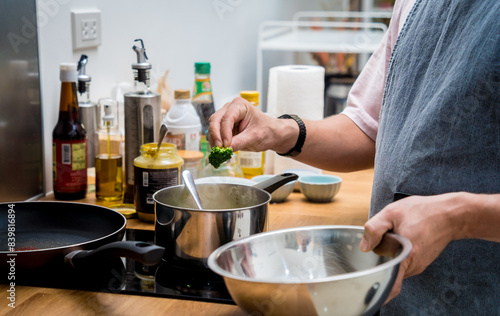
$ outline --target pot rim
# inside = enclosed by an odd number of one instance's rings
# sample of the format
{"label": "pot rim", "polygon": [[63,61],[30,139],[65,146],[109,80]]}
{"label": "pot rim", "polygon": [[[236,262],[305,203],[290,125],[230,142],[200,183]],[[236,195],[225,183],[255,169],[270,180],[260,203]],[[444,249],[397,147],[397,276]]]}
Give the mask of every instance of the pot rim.
{"label": "pot rim", "polygon": [[165,203],[160,201],[157,197],[159,193],[170,190],[174,190],[175,188],[184,187],[184,185],[180,185],[172,186],[158,190],[153,194],[153,198],[155,205],[155,214],[156,212],[156,205],[157,203],[163,206],[182,211],[197,212],[221,213],[224,212],[234,212],[246,210],[257,207],[265,206],[270,202],[271,198],[271,194],[266,191],[256,187],[238,184],[224,183],[203,183],[199,184],[195,184],[198,186],[213,185],[221,186],[242,187],[263,192],[267,195],[267,199],[264,202],[245,207],[238,208],[218,209],[204,209],[202,210],[194,208],[188,208],[180,206],[176,206]]}

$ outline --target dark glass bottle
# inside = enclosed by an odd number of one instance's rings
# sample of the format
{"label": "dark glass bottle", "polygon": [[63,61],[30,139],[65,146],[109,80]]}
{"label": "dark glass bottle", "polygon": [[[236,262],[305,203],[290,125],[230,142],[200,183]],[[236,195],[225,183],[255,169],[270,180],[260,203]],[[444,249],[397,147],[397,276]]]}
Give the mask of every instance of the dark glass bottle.
{"label": "dark glass bottle", "polygon": [[68,200],[82,199],[86,197],[87,181],[87,143],[86,132],[81,122],[79,108],[77,98],[77,75],[76,64],[69,63],[60,65],[61,92],[59,114],[58,121],[53,131],[53,187],[55,199]]}

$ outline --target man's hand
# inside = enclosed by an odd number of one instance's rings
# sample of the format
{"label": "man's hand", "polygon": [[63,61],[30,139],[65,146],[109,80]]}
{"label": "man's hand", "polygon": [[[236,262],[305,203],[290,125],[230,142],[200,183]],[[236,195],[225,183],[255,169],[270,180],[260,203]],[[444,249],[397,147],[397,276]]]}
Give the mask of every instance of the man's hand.
{"label": "man's hand", "polygon": [[409,239],[413,247],[412,252],[401,264],[395,283],[387,301],[398,295],[401,289],[403,278],[419,274],[425,270],[428,265],[434,261],[448,244],[452,240],[457,239],[456,231],[461,231],[461,221],[456,220],[455,215],[463,213],[463,209],[466,205],[461,193],[451,193],[427,197],[419,196],[411,196],[388,205],[365,224],[365,232],[360,247],[364,251],[370,251],[380,242],[384,233],[390,230]]}
{"label": "man's hand", "polygon": [[[240,150],[257,151],[264,151],[270,149],[280,152],[285,152],[294,146],[298,133],[298,127],[296,123],[291,120],[281,120],[273,118],[262,112],[243,98],[237,97],[231,102],[226,104],[209,118],[209,140],[212,146],[229,147],[236,151]],[[289,135],[296,135],[292,137]]]}

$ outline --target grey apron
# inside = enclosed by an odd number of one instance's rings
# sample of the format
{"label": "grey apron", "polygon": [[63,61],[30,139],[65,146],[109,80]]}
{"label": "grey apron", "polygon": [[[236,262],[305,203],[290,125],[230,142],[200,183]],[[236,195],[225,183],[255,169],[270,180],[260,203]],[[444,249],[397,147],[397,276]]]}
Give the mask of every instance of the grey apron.
{"label": "grey apron", "polygon": [[[375,174],[370,213],[371,217],[392,201],[396,192],[417,195],[435,195],[449,192],[500,193],[500,0],[417,0],[398,38],[389,66],[376,143]],[[451,242],[437,259],[422,274],[405,279],[401,294],[382,308],[382,315],[500,315],[500,243],[472,239]]]}

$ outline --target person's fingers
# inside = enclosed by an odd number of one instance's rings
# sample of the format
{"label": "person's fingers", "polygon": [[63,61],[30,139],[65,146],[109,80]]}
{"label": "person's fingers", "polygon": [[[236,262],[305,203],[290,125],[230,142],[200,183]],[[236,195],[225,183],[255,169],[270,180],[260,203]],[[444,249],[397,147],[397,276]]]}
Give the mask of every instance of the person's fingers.
{"label": "person's fingers", "polygon": [[229,105],[229,103],[226,103],[222,108],[211,115],[209,119],[209,127],[208,132],[209,136],[208,139],[210,143],[211,147],[216,146],[222,147],[223,143],[221,136],[221,121]]}
{"label": "person's fingers", "polygon": [[365,252],[369,251],[376,247],[380,242],[384,234],[389,230],[393,229],[393,225],[390,219],[392,217],[385,215],[389,212],[385,212],[384,213],[384,209],[365,223],[364,228],[364,232],[362,240],[360,244],[360,249]]}
{"label": "person's fingers", "polygon": [[408,264],[407,260],[403,260],[400,265],[398,273],[396,279],[389,295],[384,304],[388,303],[389,301],[398,295],[401,291],[403,280],[405,276],[405,272]]}
{"label": "person's fingers", "polygon": [[238,124],[244,119],[247,114],[248,109],[245,104],[241,98],[235,98],[230,104],[226,104],[227,107],[223,116],[221,119],[220,128],[220,133],[222,141],[222,145],[226,147],[231,147],[236,152],[239,148],[235,147],[232,143],[233,134],[237,134],[239,130]]}

